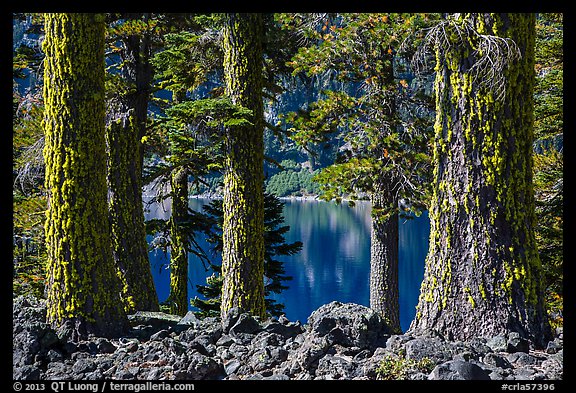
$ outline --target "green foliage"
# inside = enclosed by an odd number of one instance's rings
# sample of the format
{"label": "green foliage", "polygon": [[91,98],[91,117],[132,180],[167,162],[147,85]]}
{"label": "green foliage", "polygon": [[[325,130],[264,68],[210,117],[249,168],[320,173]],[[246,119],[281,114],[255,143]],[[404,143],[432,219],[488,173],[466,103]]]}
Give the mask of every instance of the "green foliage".
{"label": "green foliage", "polygon": [[47,201],[45,197],[40,195],[24,196],[15,192],[13,199],[13,291],[13,295],[28,294],[43,298],[46,269],[46,249],[43,224]]}
{"label": "green foliage", "polygon": [[272,176],[268,181],[266,187],[266,192],[267,192],[279,197],[315,195],[319,193],[320,189],[318,185],[313,180],[314,176],[318,173],[318,170],[311,172],[305,168],[303,168],[298,171],[290,169],[280,172]]}
{"label": "green foliage", "polygon": [[[21,45],[13,51],[13,120],[12,147],[13,197],[12,201],[13,215],[12,227],[13,245],[13,295],[30,294],[43,298],[47,258],[44,231],[44,223],[47,204],[47,199],[44,191],[44,162],[42,154],[44,143],[44,133],[42,124],[44,113],[41,86],[31,86],[31,90],[22,95],[18,91],[17,78],[24,78],[29,74],[35,74],[39,72],[40,63],[43,56],[39,49]],[[33,24],[28,28],[28,32],[34,32],[41,28],[41,24]]]}
{"label": "green foliage", "polygon": [[534,95],[534,131],[536,139],[533,160],[535,205],[537,221],[536,238],[540,259],[544,273],[545,297],[552,328],[563,325],[563,202],[563,20],[562,14],[544,14],[539,14],[536,25],[536,81]]}
{"label": "green foliage", "polygon": [[[283,313],[284,305],[277,303],[269,297],[273,293],[277,294],[288,288],[282,283],[292,278],[285,275],[284,263],[274,258],[281,256],[288,256],[297,254],[302,249],[302,242],[297,242],[289,244],[285,242],[284,234],[289,230],[290,226],[281,226],[284,221],[283,212],[283,203],[272,194],[266,193],[264,199],[265,210],[264,215],[265,230],[264,234],[265,254],[264,270],[265,282],[266,310],[268,314],[278,316]],[[191,304],[199,309],[198,314],[202,316],[220,316],[220,298],[222,286],[221,266],[214,264],[210,264],[215,273],[207,279],[207,285],[197,285],[198,292],[203,295],[205,299],[196,298],[191,300]],[[203,208],[213,224],[208,242],[212,244],[212,252],[218,254],[222,252],[222,235],[223,213],[221,200],[215,200]]]}
{"label": "green foliage", "polygon": [[544,272],[544,279],[546,287],[546,294],[552,319],[561,324],[562,312],[562,304],[556,300],[563,297],[563,260],[564,256],[563,237],[563,153],[551,149],[541,154],[534,154],[534,185],[536,205],[536,214],[538,222],[536,229],[536,237],[540,258]]}
{"label": "green foliage", "polygon": [[535,121],[534,125],[536,138],[539,144],[545,146],[554,143],[558,144],[558,139],[562,139],[563,126],[563,14],[551,14],[545,13],[539,15],[536,26],[537,42],[535,49],[537,75],[534,95],[535,107],[534,113]]}
{"label": "green foliage", "polygon": [[376,377],[380,380],[403,380],[408,378],[412,374],[418,372],[428,374],[432,371],[436,364],[429,358],[425,357],[417,361],[416,360],[408,359],[404,356],[394,355],[386,355],[376,370]]}
{"label": "green foliage", "polygon": [[164,50],[158,53],[154,58],[152,62],[157,72],[157,77],[160,81],[159,88],[168,90],[174,92],[183,91],[187,91],[191,92],[203,83],[208,73],[212,71],[216,65],[218,60],[222,55],[219,47],[214,44],[214,41],[208,39],[200,33],[194,33],[187,31],[183,31],[179,33],[170,33],[165,36],[165,45]]}
{"label": "green foliage", "polygon": [[286,29],[299,31],[311,44],[300,49],[291,62],[295,75],[303,73],[310,77],[330,78],[354,87],[350,92],[327,90],[320,99],[310,104],[308,108],[288,114],[284,118],[293,139],[303,146],[313,143],[324,143],[334,136],[340,145],[340,153],[334,165],[323,170],[315,180],[322,183],[323,198],[360,198],[373,191],[373,183],[385,173],[395,183],[386,185],[399,190],[398,196],[409,199],[413,206],[424,206],[428,197],[427,180],[430,168],[429,147],[428,141],[431,129],[431,99],[423,96],[417,87],[412,88],[407,79],[414,78],[402,56],[407,56],[407,51],[400,52],[400,44],[417,30],[427,25],[434,18],[425,14],[368,14],[331,14],[322,19],[309,15],[301,15],[292,19],[279,17]]}

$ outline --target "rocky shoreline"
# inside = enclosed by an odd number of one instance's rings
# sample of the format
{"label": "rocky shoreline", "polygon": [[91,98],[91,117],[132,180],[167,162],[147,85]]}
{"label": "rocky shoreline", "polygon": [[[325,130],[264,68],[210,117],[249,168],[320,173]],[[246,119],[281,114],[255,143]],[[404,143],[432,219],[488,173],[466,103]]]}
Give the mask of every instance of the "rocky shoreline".
{"label": "rocky shoreline", "polygon": [[43,300],[23,296],[13,299],[13,380],[201,380],[319,380],[337,379],[352,380],[399,379],[406,380],[563,380],[563,334],[560,330],[545,350],[537,351],[531,349],[528,342],[515,335],[480,338],[464,342],[451,342],[432,332],[424,336],[387,334],[381,318],[370,309],[358,304],[333,302],[325,305],[313,312],[305,325],[281,317],[260,321],[233,308],[223,321],[217,318],[197,319],[191,311],[183,318],[167,314],[141,312],[130,316],[132,329],[126,336],[116,339],[96,337],[80,342],[69,342],[44,323],[46,310]]}

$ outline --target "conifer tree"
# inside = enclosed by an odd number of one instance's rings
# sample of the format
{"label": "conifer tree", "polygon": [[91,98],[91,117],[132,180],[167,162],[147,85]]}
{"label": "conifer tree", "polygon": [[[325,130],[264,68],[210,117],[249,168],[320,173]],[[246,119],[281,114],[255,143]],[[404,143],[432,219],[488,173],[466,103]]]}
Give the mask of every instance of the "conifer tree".
{"label": "conifer tree", "polygon": [[113,254],[118,274],[122,283],[122,298],[126,312],[130,313],[140,310],[158,310],[158,300],[151,272],[146,239],[142,198],[143,154],[142,138],[146,135],[146,127],[149,97],[151,89],[152,69],[150,62],[151,48],[151,40],[149,28],[150,14],[127,14],[120,17],[124,20],[115,26],[112,36],[119,47],[114,49],[120,54],[119,73],[111,77],[114,89],[108,104],[106,135],[108,157],[107,174],[109,193],[108,204]]}
{"label": "conifer tree", "polygon": [[551,325],[555,327],[563,324],[563,260],[564,256],[563,237],[563,88],[563,14],[551,13],[542,13],[537,15],[536,30],[536,46],[535,50],[536,64],[536,83],[534,91],[535,102],[534,117],[534,135],[536,140],[534,144],[534,186],[537,222],[536,235],[540,257],[544,272],[547,310],[551,318]]}
{"label": "conifer tree", "polygon": [[[372,201],[370,289],[370,306],[384,318],[391,332],[400,332],[398,273],[398,253],[399,215],[410,208],[418,214],[426,202],[427,191],[425,179],[429,168],[427,150],[427,98],[419,91],[410,87],[409,79],[413,76],[408,68],[402,65],[403,58],[399,53],[401,43],[411,32],[414,26],[424,26],[431,17],[422,15],[361,13],[353,14],[324,15],[320,19],[321,23],[312,23],[313,29],[303,31],[316,39],[311,46],[300,50],[291,62],[296,72],[305,72],[309,76],[334,79],[333,85],[346,87],[324,91],[324,98],[311,104],[308,112],[290,114],[286,119],[293,124],[294,137],[299,143],[324,142],[327,136],[337,134],[344,142],[335,163],[323,169],[315,179],[321,184],[323,199],[340,201],[343,196],[353,199],[363,197]],[[314,15],[302,16],[303,21],[318,18]],[[289,17],[287,23],[291,25],[294,18]],[[410,202],[401,206],[402,199]]]}
{"label": "conifer tree", "polygon": [[104,16],[100,14],[45,14],[45,39],[43,45],[45,56],[44,76],[45,128],[45,185],[50,197],[45,228],[48,256],[47,283],[47,320],[53,327],[65,329],[72,339],[84,338],[89,334],[107,336],[119,334],[127,328],[127,319],[119,296],[120,288],[111,253],[107,209],[104,85]]}
{"label": "conifer tree", "polygon": [[188,310],[188,253],[192,252],[202,256],[195,242],[195,230],[202,226],[202,215],[191,211],[188,206],[189,180],[197,183],[217,166],[220,135],[216,130],[225,120],[230,105],[218,99],[190,99],[186,93],[192,92],[205,82],[208,73],[212,71],[215,63],[221,58],[219,49],[205,27],[195,22],[195,18],[189,15],[185,15],[176,21],[177,24],[192,24],[192,32],[186,29],[178,33],[167,34],[164,38],[164,50],[156,54],[152,61],[155,66],[160,86],[172,92],[171,105],[164,110],[166,117],[157,119],[155,131],[163,130],[155,138],[160,139],[161,153],[166,156],[165,163],[148,169],[147,179],[169,179],[171,193],[160,198],[171,197],[172,203],[171,208],[172,212],[168,228],[171,254],[170,263],[170,294],[165,303],[169,312],[183,316]]}
{"label": "conifer tree", "polygon": [[516,331],[539,347],[549,338],[550,331],[543,304],[542,270],[534,234],[535,220],[532,175],[533,109],[535,16],[531,14],[467,14],[451,16],[428,32],[427,42],[436,49],[436,113],[434,148],[434,184],[430,215],[431,227],[429,249],[416,317],[411,326],[411,331],[436,330],[450,339],[464,340],[479,336],[487,337]]}
{"label": "conifer tree", "polygon": [[248,121],[227,127],[225,138],[225,151],[223,205],[224,214],[223,233],[222,274],[224,278],[222,293],[221,316],[225,315],[229,309],[236,307],[260,317],[265,317],[264,284],[264,226],[263,161],[264,152],[263,135],[264,127],[262,93],[262,74],[263,56],[262,47],[263,23],[261,14],[227,14],[224,31],[224,69],[225,95],[231,99],[232,104],[244,107],[251,111]]}

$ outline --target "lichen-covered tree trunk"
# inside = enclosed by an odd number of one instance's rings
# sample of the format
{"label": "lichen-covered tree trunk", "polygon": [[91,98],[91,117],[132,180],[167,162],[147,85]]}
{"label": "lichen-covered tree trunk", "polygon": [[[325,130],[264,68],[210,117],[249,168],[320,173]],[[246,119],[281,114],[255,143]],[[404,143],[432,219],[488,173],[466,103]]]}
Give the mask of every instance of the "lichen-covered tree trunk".
{"label": "lichen-covered tree trunk", "polygon": [[133,110],[126,113],[117,114],[116,119],[109,123],[106,129],[108,152],[108,204],[113,256],[118,275],[122,284],[122,299],[126,313],[132,313],[138,310],[158,311],[158,301],[152,275],[148,256],[142,199],[142,170],[140,166],[139,149],[140,139],[134,123]]}
{"label": "lichen-covered tree trunk", "polygon": [[[149,263],[142,198],[142,182],[143,148],[141,140],[145,133],[148,101],[152,71],[148,60],[149,56],[148,39],[139,35],[125,37],[120,54],[124,65],[121,71],[131,89],[125,95],[113,98],[109,109],[107,130],[109,204],[112,250],[118,274],[122,283],[122,299],[127,313],[132,313],[138,310],[158,311],[158,300]],[[135,18],[138,16],[128,15],[127,17]]]}
{"label": "lichen-covered tree trunk", "polygon": [[45,186],[49,194],[49,205],[45,227],[48,256],[47,287],[47,320],[53,327],[66,329],[75,340],[91,334],[110,336],[120,334],[127,328],[127,319],[120,300],[120,288],[111,253],[107,204],[104,85],[104,16],[100,14],[45,14],[46,37],[43,46],[45,56],[44,68],[45,138],[44,158],[46,166]]}
{"label": "lichen-covered tree trunk", "polygon": [[383,214],[384,209],[389,210],[391,206],[397,206],[398,202],[393,193],[389,191],[390,185],[386,186],[382,181],[377,181],[371,194],[370,198],[372,206],[371,233],[370,283],[370,307],[384,318],[391,333],[401,333],[399,310],[398,265],[398,238],[399,234],[398,221],[398,214],[395,210],[391,213]]}
{"label": "lichen-covered tree trunk", "polygon": [[[437,110],[434,147],[434,187],[430,214],[431,228],[429,249],[416,317],[410,330],[436,330],[452,339],[468,339],[475,336],[491,336],[516,332],[542,346],[550,333],[543,305],[541,268],[534,236],[535,225],[531,154],[532,150],[535,18],[533,14],[474,14],[461,17],[460,23],[468,23],[482,34],[513,39],[522,54],[503,69],[503,86],[492,86],[490,66],[483,75],[472,67],[487,56],[493,56],[492,61],[503,61],[502,55],[493,52],[500,44],[501,54],[512,48],[509,42],[490,40],[495,45],[478,48],[480,37],[474,34],[467,38],[467,45],[451,45],[447,50],[437,51],[436,102]],[[505,87],[505,96],[499,98],[494,92]],[[460,39],[454,31],[446,30],[451,39]]]}
{"label": "lichen-covered tree trunk", "polygon": [[188,177],[186,168],[179,168],[173,172],[171,176],[172,202],[172,212],[170,222],[171,255],[170,262],[170,293],[167,302],[170,313],[178,315],[185,315],[188,310],[188,264],[187,233],[185,227],[185,223],[188,216]]}
{"label": "lichen-covered tree trunk", "polygon": [[238,307],[257,316],[265,316],[264,285],[263,277],[264,269],[264,236],[263,157],[264,153],[263,138],[262,67],[262,45],[263,23],[261,14],[228,14],[226,20],[224,39],[224,66],[225,92],[231,99],[233,103],[251,110],[250,124],[242,124],[228,127],[226,138],[226,153],[224,173],[223,208],[223,242],[222,265],[223,283],[221,309],[222,316],[232,307]]}

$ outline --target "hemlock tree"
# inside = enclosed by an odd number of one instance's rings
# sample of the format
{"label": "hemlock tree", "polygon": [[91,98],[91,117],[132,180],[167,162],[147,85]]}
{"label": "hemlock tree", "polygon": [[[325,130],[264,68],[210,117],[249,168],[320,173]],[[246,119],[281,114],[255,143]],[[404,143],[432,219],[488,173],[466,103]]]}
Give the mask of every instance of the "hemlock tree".
{"label": "hemlock tree", "polygon": [[563,237],[563,95],[563,14],[555,14],[539,13],[536,22],[536,71],[537,75],[534,93],[535,101],[535,114],[534,133],[536,140],[534,146],[534,187],[537,222],[536,239],[545,276],[546,307],[550,317],[550,325],[554,328],[563,324],[563,260],[564,256]]}
{"label": "hemlock tree", "polygon": [[246,119],[228,127],[225,137],[224,185],[223,190],[223,238],[222,267],[223,283],[221,305],[221,315],[225,316],[229,309],[237,307],[256,316],[265,317],[264,282],[264,225],[263,162],[264,152],[263,135],[264,127],[262,93],[262,67],[263,63],[262,46],[263,25],[262,14],[226,14],[223,45],[224,49],[224,69],[225,95],[231,98],[233,104],[249,109],[252,113]]}
{"label": "hemlock tree", "polygon": [[91,334],[109,336],[119,334],[127,328],[128,322],[119,296],[120,288],[111,253],[107,208],[104,84],[104,16],[100,14],[45,14],[45,38],[43,45],[45,60],[43,93],[45,105],[45,140],[44,157],[46,168],[45,185],[50,197],[45,228],[48,255],[47,282],[47,322],[56,328],[63,328],[74,340]]}
{"label": "hemlock tree", "polygon": [[[411,208],[418,214],[427,196],[426,177],[430,169],[426,133],[431,121],[426,122],[427,101],[432,101],[410,86],[411,71],[401,66],[402,58],[398,51],[401,43],[412,31],[415,26],[425,26],[431,18],[426,14],[340,14],[321,18],[324,23],[312,23],[316,28],[305,33],[315,38],[313,45],[299,50],[292,62],[295,72],[304,71],[310,76],[330,77],[348,87],[348,91],[325,91],[324,99],[311,103],[309,113],[290,114],[287,119],[294,124],[294,139],[301,143],[323,142],[327,135],[339,133],[343,143],[335,163],[323,169],[315,179],[320,183],[324,199],[340,199],[343,195],[356,200],[360,195],[369,197],[372,204],[370,282],[370,306],[384,318],[391,332],[400,332],[398,273],[398,252],[399,216],[407,206],[399,204],[401,200],[409,200]],[[286,22],[289,26],[300,18],[289,16]],[[309,15],[300,17],[305,21],[320,17]]]}
{"label": "hemlock tree", "polygon": [[132,313],[138,310],[158,311],[159,306],[149,261],[142,198],[142,189],[143,147],[141,139],[145,136],[149,96],[151,91],[152,69],[150,62],[150,35],[148,23],[149,15],[129,14],[123,16],[125,20],[114,28],[113,35],[120,48],[115,48],[120,57],[119,74],[111,77],[116,91],[109,101],[109,109],[107,115],[106,140],[108,149],[107,179],[109,192],[108,205],[110,220],[112,251],[118,274],[122,284],[122,299],[127,313]]}
{"label": "hemlock tree", "polygon": [[517,332],[537,345],[543,345],[550,333],[543,302],[542,270],[534,236],[535,218],[532,171],[534,57],[535,17],[531,14],[468,14],[451,17],[429,30],[426,42],[436,49],[436,114],[434,149],[434,186],[430,214],[431,228],[429,249],[416,317],[410,330],[437,330],[448,338],[461,340]]}
{"label": "hemlock tree", "polygon": [[[231,104],[215,99],[188,99],[187,92],[193,92],[203,84],[215,65],[221,58],[219,49],[208,28],[204,29],[201,24],[192,23],[192,31],[184,30],[176,34],[165,34],[164,39],[164,50],[156,54],[152,61],[156,69],[159,86],[172,92],[172,104],[164,110],[166,117],[157,119],[156,127],[162,136],[162,154],[166,156],[166,164],[156,164],[147,177],[159,179],[170,179],[170,196],[172,200],[172,212],[169,225],[171,257],[170,262],[170,294],[165,304],[171,313],[183,315],[188,311],[188,252],[195,252],[194,231],[190,228],[199,228],[201,219],[200,215],[188,209],[189,179],[198,184],[200,178],[205,176],[217,167],[218,151],[220,138],[216,129],[221,126],[219,120],[226,115],[218,110],[223,106],[229,111]],[[185,16],[176,23],[195,20]]]}

